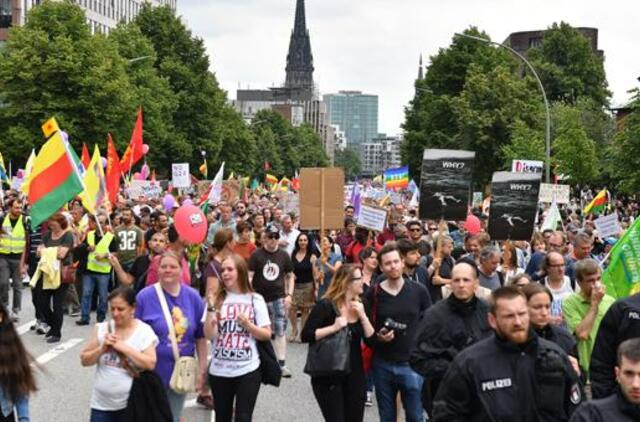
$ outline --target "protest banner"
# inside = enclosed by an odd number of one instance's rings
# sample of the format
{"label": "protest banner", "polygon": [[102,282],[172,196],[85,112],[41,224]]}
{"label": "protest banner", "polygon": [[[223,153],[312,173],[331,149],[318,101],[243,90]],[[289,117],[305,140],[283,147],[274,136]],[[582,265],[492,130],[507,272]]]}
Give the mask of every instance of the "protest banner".
{"label": "protest banner", "polygon": [[613,236],[616,236],[621,233],[622,229],[619,221],[618,214],[614,212],[614,213],[604,216],[598,218],[593,221],[595,225],[599,235],[602,238]]}
{"label": "protest banner", "polygon": [[568,185],[553,184],[545,183],[541,183],[540,185],[539,202],[546,203],[551,203],[553,200],[555,194],[557,204],[568,204],[570,201],[570,186]]}
{"label": "protest banner", "polygon": [[132,180],[129,186],[127,187],[126,192],[129,198],[137,199],[141,197],[152,198],[159,198],[163,190],[161,185],[159,181],[137,180]]}
{"label": "protest banner", "polygon": [[430,149],[426,149],[424,153],[421,176],[419,213],[421,219],[446,220],[465,220],[467,214],[469,201],[471,193],[472,175],[475,153],[471,151]]}
{"label": "protest banner", "polygon": [[489,233],[492,240],[530,240],[532,236],[537,210],[541,174],[502,172],[497,172],[493,174],[491,190],[491,198],[489,224]]}
{"label": "protest banner", "polygon": [[172,163],[172,186],[175,188],[188,188],[191,184],[191,179],[189,169],[189,163]]}
{"label": "protest banner", "polygon": [[525,160],[520,159],[516,160],[512,160],[512,172],[517,173],[527,173],[542,174],[544,167],[544,162],[535,160]]}
{"label": "protest banner", "polygon": [[304,230],[310,230],[341,229],[344,224],[344,171],[340,168],[303,168],[300,172],[300,189],[299,193],[300,215],[300,228]]}
{"label": "protest banner", "polygon": [[382,232],[384,229],[387,216],[387,211],[382,208],[363,204],[360,208],[360,212],[357,221],[357,225],[378,232]]}
{"label": "protest banner", "polygon": [[300,209],[299,196],[294,192],[288,192],[283,192],[277,195],[279,198],[279,203],[282,208],[284,213],[289,214],[300,215]]}

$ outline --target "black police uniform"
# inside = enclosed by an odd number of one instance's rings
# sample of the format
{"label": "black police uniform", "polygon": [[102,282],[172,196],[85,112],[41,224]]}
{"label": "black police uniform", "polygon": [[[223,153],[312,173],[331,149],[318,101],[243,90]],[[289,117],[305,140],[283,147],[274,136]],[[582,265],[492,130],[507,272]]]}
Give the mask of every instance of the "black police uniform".
{"label": "black police uniform", "polygon": [[578,358],[577,343],[575,338],[570,332],[563,328],[552,324],[549,324],[541,329],[535,329],[536,334],[541,337],[554,343],[561,347],[564,352],[569,355]]}
{"label": "black police uniform", "polygon": [[640,337],[640,293],[629,297],[617,300],[607,311],[600,324],[591,357],[590,374],[593,398],[597,399],[606,397],[614,393],[617,385],[615,378],[614,368],[617,363],[617,348],[624,341],[631,338]]}
{"label": "black police uniform", "polygon": [[530,338],[524,345],[517,345],[506,341],[496,335],[480,341],[459,353],[454,360],[444,378],[435,397],[432,421],[463,422],[544,422],[567,421],[577,405],[582,401],[582,389],[577,375],[572,368],[566,354],[559,346],[532,333]]}
{"label": "black police uniform", "polygon": [[635,422],[640,421],[640,405],[635,405],[631,403],[624,397],[622,393],[618,390],[616,393],[603,399],[599,399],[583,403],[575,412],[571,417],[570,422]]}
{"label": "black police uniform", "polygon": [[410,363],[413,369],[424,377],[423,402],[425,409],[430,413],[433,398],[444,375],[456,355],[465,348],[491,335],[493,331],[488,323],[487,316],[489,308],[488,304],[475,296],[468,302],[461,301],[451,294],[448,298],[433,305],[424,315],[418,327],[410,356]]}

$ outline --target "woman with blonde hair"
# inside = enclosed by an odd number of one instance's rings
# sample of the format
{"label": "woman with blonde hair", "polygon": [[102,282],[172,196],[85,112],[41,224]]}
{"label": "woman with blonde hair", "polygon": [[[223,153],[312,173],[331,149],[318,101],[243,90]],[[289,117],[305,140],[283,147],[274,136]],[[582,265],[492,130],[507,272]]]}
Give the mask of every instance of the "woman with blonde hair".
{"label": "woman with blonde hair", "polygon": [[271,337],[271,324],[266,304],[262,296],[254,292],[249,281],[247,263],[241,256],[233,254],[222,261],[221,282],[217,295],[210,291],[207,297],[207,311],[204,329],[205,336],[213,342],[211,363],[209,369],[209,381],[214,398],[216,422],[246,422],[251,421],[261,382],[260,359],[256,341],[268,341]]}
{"label": "woman with blonde hair", "polygon": [[339,267],[326,293],[313,309],[302,331],[301,340],[307,343],[314,343],[334,334],[346,327],[350,333],[350,342],[349,347],[351,372],[345,375],[311,376],[311,382],[314,394],[326,421],[352,421],[357,422],[363,420],[366,395],[366,383],[361,352],[361,341],[374,335],[374,329],[366,314],[360,299],[363,289],[362,272],[357,266],[348,264]]}
{"label": "woman with blonde hair", "polygon": [[451,281],[453,267],[455,262],[451,255],[453,248],[453,239],[446,234],[443,233],[438,235],[435,244],[435,255],[432,263],[428,268],[428,272],[431,276],[431,282],[429,285],[429,292],[434,303],[443,298],[443,288],[449,285]]}

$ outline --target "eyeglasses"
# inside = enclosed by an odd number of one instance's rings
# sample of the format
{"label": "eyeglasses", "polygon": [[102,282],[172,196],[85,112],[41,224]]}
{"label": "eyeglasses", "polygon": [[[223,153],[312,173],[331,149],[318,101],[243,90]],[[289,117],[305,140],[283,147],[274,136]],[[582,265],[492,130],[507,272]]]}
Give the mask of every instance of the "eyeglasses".
{"label": "eyeglasses", "polygon": [[564,246],[564,244],[559,244],[549,243],[549,246],[552,247],[560,248]]}
{"label": "eyeglasses", "polygon": [[415,232],[420,232],[423,230],[420,228],[413,228],[411,229],[410,230],[410,231]]}
{"label": "eyeglasses", "polygon": [[362,277],[355,277],[351,278],[351,281],[357,281],[362,280]]}
{"label": "eyeglasses", "polygon": [[437,229],[437,227],[429,227],[428,230],[431,231],[436,231]]}

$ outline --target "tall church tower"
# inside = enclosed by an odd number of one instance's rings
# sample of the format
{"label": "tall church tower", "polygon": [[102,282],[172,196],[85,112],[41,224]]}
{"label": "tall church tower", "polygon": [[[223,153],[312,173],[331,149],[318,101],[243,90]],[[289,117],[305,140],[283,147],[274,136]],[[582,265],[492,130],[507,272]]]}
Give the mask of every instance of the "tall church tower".
{"label": "tall church tower", "polygon": [[295,16],[295,22],[293,31],[291,35],[289,49],[287,57],[285,88],[298,90],[312,92],[314,87],[313,78],[313,71],[314,71],[309,32],[306,26],[305,7],[304,0],[297,0]]}

